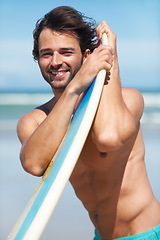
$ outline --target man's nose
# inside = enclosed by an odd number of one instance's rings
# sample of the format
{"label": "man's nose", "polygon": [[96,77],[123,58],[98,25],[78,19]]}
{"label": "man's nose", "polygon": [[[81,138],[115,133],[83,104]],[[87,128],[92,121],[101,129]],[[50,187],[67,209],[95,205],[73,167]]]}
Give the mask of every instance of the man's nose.
{"label": "man's nose", "polygon": [[54,52],[53,56],[52,57],[51,64],[53,67],[58,66],[63,64],[61,63],[63,63],[61,54],[57,53],[59,52]]}

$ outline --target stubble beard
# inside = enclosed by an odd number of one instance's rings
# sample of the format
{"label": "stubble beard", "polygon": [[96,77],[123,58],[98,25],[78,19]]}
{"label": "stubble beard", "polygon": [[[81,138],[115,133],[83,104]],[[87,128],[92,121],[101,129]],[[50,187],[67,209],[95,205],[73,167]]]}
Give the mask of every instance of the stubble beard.
{"label": "stubble beard", "polygon": [[[83,55],[80,63],[81,64],[77,65],[77,66],[72,73],[72,71],[70,71],[70,74],[67,80],[65,81],[61,80],[57,81],[51,80],[51,77],[47,76],[47,74],[46,74],[41,71],[42,74],[44,78],[49,84],[52,88],[53,89],[57,89],[61,90],[66,88],[66,86],[70,83],[77,73],[81,67],[83,63]],[[62,84],[58,84],[61,82],[62,82]]]}
{"label": "stubble beard", "polygon": [[[62,80],[54,82],[54,79],[52,82],[50,79],[47,81],[50,85],[52,88],[53,89],[65,89],[66,87],[72,80],[75,76],[79,70],[81,66],[81,65],[77,67],[74,71],[75,72],[70,72],[70,75],[67,80],[64,81]],[[63,82],[62,83],[62,84],[59,83]]]}

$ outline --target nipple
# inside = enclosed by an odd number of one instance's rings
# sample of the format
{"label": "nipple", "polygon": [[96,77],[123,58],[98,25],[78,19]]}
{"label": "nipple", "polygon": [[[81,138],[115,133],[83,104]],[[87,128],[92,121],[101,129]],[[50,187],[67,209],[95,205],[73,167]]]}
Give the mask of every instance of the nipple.
{"label": "nipple", "polygon": [[100,156],[103,158],[105,158],[107,156],[107,152],[100,152]]}

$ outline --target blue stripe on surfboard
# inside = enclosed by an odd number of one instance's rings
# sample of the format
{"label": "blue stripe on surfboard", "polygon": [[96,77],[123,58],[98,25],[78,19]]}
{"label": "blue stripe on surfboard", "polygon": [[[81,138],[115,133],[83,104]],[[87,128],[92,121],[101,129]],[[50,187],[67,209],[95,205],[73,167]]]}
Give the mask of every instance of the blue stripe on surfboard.
{"label": "blue stripe on surfboard", "polygon": [[94,80],[84,97],[76,111],[72,121],[65,137],[59,152],[58,153],[53,165],[38,194],[32,206],[18,232],[15,238],[15,240],[22,240],[25,235],[35,217],[49,190],[57,175],[70,148],[80,125],[86,110],[91,95],[94,87],[95,82],[95,78]]}

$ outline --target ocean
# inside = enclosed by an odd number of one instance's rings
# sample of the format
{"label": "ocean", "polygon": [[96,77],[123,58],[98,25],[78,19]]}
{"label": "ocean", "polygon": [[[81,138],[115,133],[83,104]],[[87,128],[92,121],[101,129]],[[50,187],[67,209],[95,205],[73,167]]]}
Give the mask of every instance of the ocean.
{"label": "ocean", "polygon": [[[0,203],[0,239],[4,240],[11,230],[33,193],[40,180],[41,179],[27,174],[22,168],[19,159],[19,152],[21,146],[16,134],[16,127],[18,119],[24,114],[30,111],[39,105],[47,101],[52,97],[51,93],[0,93],[0,164],[1,168],[0,183],[0,190],[1,194]],[[76,198],[73,190],[69,183],[68,184],[41,238],[43,240],[70,240],[74,239],[79,240],[83,239],[86,240],[93,239],[94,233],[94,229],[90,221],[87,213],[84,209],[80,201]],[[159,187],[160,179],[159,171],[160,167],[160,92],[154,91],[156,92],[142,92],[144,97],[145,105],[144,113],[141,121],[142,129],[146,150],[146,158],[145,158],[147,169],[149,179],[154,193],[160,203],[160,191]]]}

